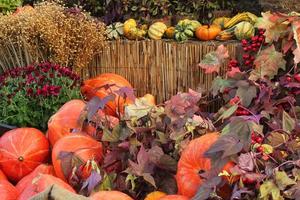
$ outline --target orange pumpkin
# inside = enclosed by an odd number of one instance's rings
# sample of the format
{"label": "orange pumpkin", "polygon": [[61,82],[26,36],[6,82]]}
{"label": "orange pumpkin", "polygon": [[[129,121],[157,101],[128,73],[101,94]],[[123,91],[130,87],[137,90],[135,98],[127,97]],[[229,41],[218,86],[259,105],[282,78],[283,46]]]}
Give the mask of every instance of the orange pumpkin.
{"label": "orange pumpkin", "polygon": [[189,198],[181,195],[168,195],[166,196],[165,196],[159,199],[160,200],[189,200]]}
{"label": "orange pumpkin", "polygon": [[1,168],[10,180],[14,181],[18,181],[25,176],[30,173],[39,165],[47,160],[49,153],[49,143],[46,137],[39,130],[32,128],[19,128],[7,132],[1,137],[0,142],[0,151],[1,155],[0,162]]}
{"label": "orange pumpkin", "polygon": [[76,193],[72,187],[60,179],[51,175],[47,174],[41,174],[35,178],[30,184],[28,184],[24,190],[20,195],[18,199],[19,200],[27,200],[39,193],[42,192],[50,186],[55,185],[56,185],[65,189],[69,191],[69,192]]}
{"label": "orange pumpkin", "polygon": [[[106,114],[114,116],[117,116],[118,113],[123,113],[124,107],[125,104],[132,103],[128,98],[124,99],[114,92],[118,90],[122,87],[127,87],[132,88],[131,84],[124,78],[122,76],[115,74],[109,73],[105,73],[107,74],[102,74],[92,79],[86,80],[81,88],[82,93],[88,100],[95,96],[97,96],[102,99],[112,93],[116,95],[115,99],[107,103],[105,109],[104,109]],[[112,85],[109,89],[103,87],[107,85]]]}
{"label": "orange pumpkin", "polygon": [[[211,168],[211,164],[210,159],[204,157],[203,154],[209,149],[211,145],[215,143],[219,136],[217,132],[213,133],[209,133],[191,141],[186,148],[182,153],[180,159],[178,163],[178,168],[176,176],[177,183],[178,189],[178,193],[191,198],[195,195],[199,187],[203,181],[199,175],[199,171],[206,171]],[[230,168],[234,167],[234,163],[230,162],[224,166],[224,168],[228,173]]]}
{"label": "orange pumpkin", "polygon": [[94,194],[90,196],[90,200],[134,200],[126,194],[118,191],[99,191],[101,192],[94,193]]}
{"label": "orange pumpkin", "polygon": [[2,170],[0,170],[0,180],[7,180],[7,178],[5,174],[4,174]]}
{"label": "orange pumpkin", "polygon": [[18,199],[19,193],[17,189],[9,182],[6,180],[0,180],[0,194],[1,200],[14,200]]}
{"label": "orange pumpkin", "polygon": [[35,178],[41,174],[48,174],[52,175],[56,174],[54,172],[53,166],[45,164],[41,164],[32,172],[26,176],[24,177],[17,183],[16,188],[19,192],[20,193],[22,193],[27,186],[30,185],[34,178]]}
{"label": "orange pumpkin", "polygon": [[154,191],[154,192],[149,193],[144,200],[159,200],[163,197],[168,195],[167,194],[163,192],[158,191]]}
{"label": "orange pumpkin", "polygon": [[[87,135],[81,134],[71,134],[62,138],[58,141],[56,143],[53,148],[52,155],[52,159],[53,165],[56,175],[56,176],[60,178],[66,182],[71,174],[66,177],[63,171],[61,163],[61,159],[59,157],[60,154],[64,152],[70,152],[74,153],[74,155],[78,157],[85,163],[89,160],[93,159],[97,162],[101,162],[103,157],[103,153],[102,144],[94,139]],[[72,169],[71,169],[70,173],[71,173]],[[71,166],[74,167],[76,166]]]}
{"label": "orange pumpkin", "polygon": [[220,32],[221,32],[221,28],[219,26],[215,25],[205,25],[201,26],[197,28],[195,33],[197,38],[201,40],[202,40],[206,41],[215,39]]}
{"label": "orange pumpkin", "polygon": [[50,143],[53,146],[59,139],[68,134],[70,134],[72,129],[78,129],[80,128],[78,123],[79,117],[86,105],[82,100],[71,100],[63,105],[50,119],[48,122],[48,132],[47,132]]}

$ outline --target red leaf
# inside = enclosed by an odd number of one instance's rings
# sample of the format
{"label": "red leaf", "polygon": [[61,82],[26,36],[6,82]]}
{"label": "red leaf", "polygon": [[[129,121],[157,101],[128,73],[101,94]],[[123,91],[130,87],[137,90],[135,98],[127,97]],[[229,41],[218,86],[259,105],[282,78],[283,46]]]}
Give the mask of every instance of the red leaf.
{"label": "red leaf", "polygon": [[227,76],[230,78],[233,78],[236,74],[241,73],[241,72],[239,68],[240,67],[232,67],[230,71],[227,72]]}
{"label": "red leaf", "polygon": [[211,73],[215,72],[219,73],[219,70],[221,66],[225,59],[229,57],[228,51],[226,47],[224,45],[220,45],[217,49],[218,50],[208,53],[200,63],[199,66],[203,69],[205,69],[205,73]]}

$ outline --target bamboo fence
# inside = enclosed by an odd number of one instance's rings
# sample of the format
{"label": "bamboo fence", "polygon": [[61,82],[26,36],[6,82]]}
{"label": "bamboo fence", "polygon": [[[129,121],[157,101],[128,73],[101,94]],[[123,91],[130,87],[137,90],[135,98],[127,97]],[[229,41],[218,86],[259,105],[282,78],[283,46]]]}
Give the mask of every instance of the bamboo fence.
{"label": "bamboo fence", "polygon": [[[147,93],[153,94],[156,98],[157,102],[162,102],[168,99],[173,95],[180,91],[187,91],[189,88],[194,89],[201,88],[206,90],[210,88],[214,75],[208,75],[197,65],[206,54],[216,49],[218,45],[223,44],[228,48],[230,57],[235,57],[238,50],[239,44],[237,41],[233,41],[224,43],[216,42],[201,42],[191,41],[183,43],[161,40],[158,41],[152,40],[132,41],[124,40],[112,41],[108,43],[108,48],[104,50],[101,54],[97,55],[86,69],[82,71],[82,75],[85,79],[96,76],[102,73],[115,73],[124,76],[134,87],[138,96],[141,96]],[[226,71],[226,63],[221,69],[221,75]]]}

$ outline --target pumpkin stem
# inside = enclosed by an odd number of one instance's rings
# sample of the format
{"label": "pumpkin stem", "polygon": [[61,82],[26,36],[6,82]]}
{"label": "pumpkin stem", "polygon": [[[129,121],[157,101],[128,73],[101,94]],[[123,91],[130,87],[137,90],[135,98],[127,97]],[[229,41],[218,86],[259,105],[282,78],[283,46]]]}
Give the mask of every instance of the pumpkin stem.
{"label": "pumpkin stem", "polygon": [[21,157],[18,157],[19,162],[20,161],[24,161],[24,157],[23,156],[19,156]]}
{"label": "pumpkin stem", "polygon": [[199,176],[200,175],[206,172],[205,171],[205,170],[202,169],[198,171]]}

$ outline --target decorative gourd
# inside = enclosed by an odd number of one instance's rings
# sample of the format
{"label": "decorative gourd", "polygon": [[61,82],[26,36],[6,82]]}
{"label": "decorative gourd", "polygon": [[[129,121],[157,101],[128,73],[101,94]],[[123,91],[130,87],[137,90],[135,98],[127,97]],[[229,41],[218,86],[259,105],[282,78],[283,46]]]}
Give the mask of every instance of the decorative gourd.
{"label": "decorative gourd", "polygon": [[100,191],[91,195],[89,199],[92,200],[134,200],[126,194],[118,191]]}
{"label": "decorative gourd", "polygon": [[8,181],[6,180],[0,180],[0,194],[1,200],[17,200],[19,195],[19,194],[18,190]]}
{"label": "decorative gourd", "polygon": [[4,174],[2,170],[0,170],[0,181],[3,180],[7,180],[7,178],[5,174]]}
{"label": "decorative gourd", "polygon": [[[186,148],[182,153],[180,159],[178,163],[178,168],[176,176],[178,191],[179,194],[186,196],[190,198],[195,195],[199,187],[203,181],[197,172],[210,170],[211,164],[209,159],[203,156],[203,155],[210,147],[213,144],[218,140],[219,134],[215,132],[216,133],[210,133],[200,137],[191,141]],[[225,165],[224,170],[229,171],[234,165],[231,161]]]}
{"label": "decorative gourd", "polygon": [[82,100],[71,100],[63,105],[49,120],[48,123],[48,130],[47,134],[51,145],[52,146],[61,138],[68,134],[70,134],[72,129],[79,129],[80,127],[78,123],[78,120],[81,113],[84,109],[86,105]]}
{"label": "decorative gourd", "polygon": [[28,184],[24,190],[20,195],[18,199],[19,200],[27,200],[39,193],[42,192],[49,187],[55,184],[56,185],[65,189],[69,191],[69,192],[76,193],[74,189],[69,185],[60,179],[51,175],[47,174],[39,174],[38,176],[34,178],[30,184]]}
{"label": "decorative gourd", "polygon": [[178,41],[185,41],[194,36],[194,27],[189,23],[181,25],[178,24],[175,29],[175,39]]}
{"label": "decorative gourd", "polygon": [[167,194],[163,192],[158,191],[154,191],[154,192],[149,193],[144,200],[159,200],[163,197],[168,195]]}
{"label": "decorative gourd", "polygon": [[42,132],[36,129],[32,128],[19,128],[6,132],[0,139],[0,155],[1,153],[0,162],[1,168],[10,180],[14,181],[18,181],[25,176],[30,173],[39,165],[47,160],[49,153],[49,143],[47,139]]}
{"label": "decorative gourd", "polygon": [[215,19],[214,19],[212,24],[216,25],[220,27],[222,28],[220,29],[224,29],[225,24],[230,21],[231,18],[225,17],[219,17]]}
{"label": "decorative gourd", "polygon": [[166,31],[165,32],[166,37],[169,39],[173,39],[175,35],[175,27],[168,27]]}
{"label": "decorative gourd", "polygon": [[[74,156],[77,156],[84,163],[85,163],[90,160],[94,159],[95,162],[99,163],[102,161],[103,155],[103,151],[102,144],[94,139],[87,135],[79,134],[71,134],[62,138],[58,141],[56,143],[53,148],[52,155],[52,161],[54,169],[56,176],[67,182],[72,172],[73,167],[75,167],[75,163],[74,166],[70,166],[71,169],[64,169],[66,168],[61,165],[62,162],[60,157],[61,153],[68,152],[72,152]],[[65,173],[70,173],[68,174],[63,174]]]}
{"label": "decorative gourd", "polygon": [[179,195],[169,195],[165,196],[159,199],[160,200],[189,200],[189,198],[185,196]]}
{"label": "decorative gourd", "polygon": [[[131,103],[130,99],[126,98],[126,100],[122,97],[115,93],[114,92],[118,90],[122,87],[127,87],[132,88],[131,84],[124,78],[122,76],[115,74],[109,73],[105,73],[107,74],[102,74],[92,79],[86,80],[81,88],[81,92],[89,101],[92,97],[97,96],[102,99],[111,93],[111,90],[115,95],[115,99],[107,103],[105,108],[104,110],[106,114],[114,116],[117,116],[118,113],[123,113],[124,107],[124,105]],[[110,89],[105,88],[106,85],[111,85]]]}
{"label": "decorative gourd", "polygon": [[195,20],[191,20],[190,23],[193,27],[193,31],[195,31],[197,28],[201,26],[201,23],[199,21]]}
{"label": "decorative gourd", "polygon": [[145,99],[149,104],[155,106],[156,104],[155,97],[154,96],[150,94],[147,94],[142,97],[141,98]]}
{"label": "decorative gourd", "polygon": [[150,26],[148,32],[148,36],[152,39],[156,40],[160,40],[164,34],[167,29],[167,27],[164,23],[160,22],[156,22]]}
{"label": "decorative gourd", "polygon": [[197,20],[183,19],[184,20],[180,20],[177,25],[182,26],[192,25],[193,29],[194,32],[200,25],[201,27],[201,23],[198,21]]}
{"label": "decorative gourd", "polygon": [[137,27],[137,24],[135,20],[133,19],[128,19],[128,20],[124,22],[123,31],[124,29],[124,34],[125,36],[128,35],[129,32],[131,28]]}
{"label": "decorative gourd", "polygon": [[43,174],[48,174],[53,175],[55,174],[54,169],[52,165],[42,164],[41,164],[32,172],[26,176],[24,177],[17,183],[16,188],[19,192],[21,194],[27,186],[31,184],[32,182],[38,175]]}
{"label": "decorative gourd", "polygon": [[108,26],[107,25],[106,34],[109,39],[119,39],[124,33],[124,24],[119,22],[117,22],[112,24]]}
{"label": "decorative gourd", "polygon": [[179,21],[178,21],[177,25],[182,26],[186,26],[184,25],[190,24],[191,20],[189,19],[183,19]]}
{"label": "decorative gourd", "polygon": [[196,36],[198,39],[206,41],[215,39],[220,32],[221,32],[221,28],[219,26],[215,25],[204,25],[196,29]]}
{"label": "decorative gourd", "polygon": [[255,30],[254,26],[250,23],[245,21],[238,23],[235,27],[234,33],[235,35],[238,40],[247,39],[251,38],[255,34]]}

